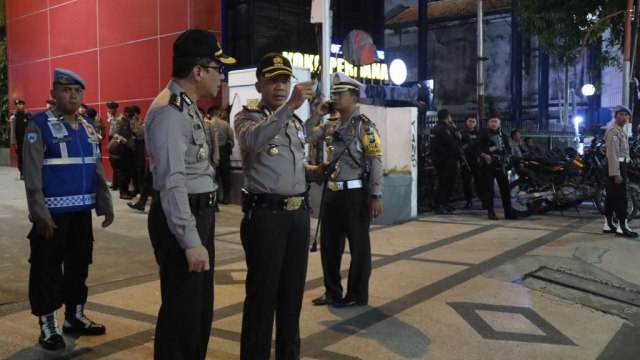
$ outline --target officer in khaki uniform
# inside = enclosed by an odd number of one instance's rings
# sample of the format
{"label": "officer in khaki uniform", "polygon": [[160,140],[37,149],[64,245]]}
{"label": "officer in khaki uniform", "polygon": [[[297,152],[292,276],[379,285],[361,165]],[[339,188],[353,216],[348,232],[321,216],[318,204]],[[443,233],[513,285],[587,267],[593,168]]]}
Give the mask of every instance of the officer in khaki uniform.
{"label": "officer in khaki uniform", "polygon": [[234,126],[241,152],[245,185],[243,191],[243,207],[244,217],[241,224],[241,240],[245,252],[247,268],[246,289],[242,326],[240,358],[244,360],[268,359],[270,354],[274,313],[276,324],[276,336],[275,359],[300,359],[299,320],[306,277],[310,231],[310,224],[307,189],[307,179],[315,179],[321,168],[307,165],[305,154],[305,133],[303,123],[293,112],[313,95],[313,81],[302,82],[295,85],[290,96],[292,69],[289,60],[276,53],[270,53],[261,58],[256,71],[256,89],[261,95],[261,102],[255,107],[244,106],[235,118]]}
{"label": "officer in khaki uniform", "polygon": [[172,80],[151,104],[145,124],[145,138],[153,181],[154,195],[148,215],[148,229],[156,260],[159,266],[162,304],[158,315],[154,343],[154,359],[202,359],[206,357],[213,316],[213,274],[215,215],[213,208],[215,197],[214,169],[211,163],[212,141],[206,134],[202,115],[195,104],[198,99],[217,95],[223,77],[223,64],[233,64],[236,60],[224,55],[214,35],[210,31],[193,29],[181,34],[173,43],[173,59]]}
{"label": "officer in khaki uniform", "polygon": [[[334,73],[331,101],[319,104],[316,108],[314,115],[306,124],[308,131],[307,141],[315,143],[328,139],[331,143],[328,147],[337,161],[337,168],[328,184],[329,189],[325,195],[321,218],[322,227],[320,244],[325,290],[325,295],[313,300],[314,305],[331,305],[336,307],[359,306],[368,304],[369,297],[368,288],[371,271],[371,250],[369,230],[371,219],[379,216],[382,211],[382,191],[383,181],[382,154],[378,132],[373,121],[360,113],[357,107],[359,100],[361,84],[342,73]],[[348,240],[351,257],[346,294],[343,299],[343,289],[341,283],[340,266],[345,244],[345,236]],[[317,125],[319,117],[333,109],[339,113],[339,119]]]}
{"label": "officer in khaki uniform", "polygon": [[[634,238],[638,237],[637,233],[630,230],[627,224],[627,193],[626,188],[627,176],[626,171],[627,165],[630,160],[629,144],[627,135],[623,128],[626,123],[630,120],[631,112],[628,107],[619,104],[614,111],[614,123],[607,131],[605,135],[606,151],[608,166],[608,172],[605,205],[605,221],[603,233],[614,233],[618,236]],[[614,223],[613,218],[614,212],[618,220],[618,224]]]}

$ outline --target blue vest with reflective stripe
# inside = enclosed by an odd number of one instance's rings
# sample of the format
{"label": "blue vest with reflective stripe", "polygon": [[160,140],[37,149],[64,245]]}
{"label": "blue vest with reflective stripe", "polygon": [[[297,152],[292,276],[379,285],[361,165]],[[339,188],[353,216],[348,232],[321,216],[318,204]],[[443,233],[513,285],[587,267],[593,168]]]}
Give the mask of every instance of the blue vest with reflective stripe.
{"label": "blue vest with reflective stripe", "polygon": [[95,209],[97,185],[96,161],[100,161],[97,135],[95,129],[89,119],[78,117],[78,129],[74,130],[68,123],[58,118],[48,110],[38,114],[31,118],[39,127],[43,137],[44,153],[42,172],[43,192],[45,199],[45,203],[51,213],[63,213]]}

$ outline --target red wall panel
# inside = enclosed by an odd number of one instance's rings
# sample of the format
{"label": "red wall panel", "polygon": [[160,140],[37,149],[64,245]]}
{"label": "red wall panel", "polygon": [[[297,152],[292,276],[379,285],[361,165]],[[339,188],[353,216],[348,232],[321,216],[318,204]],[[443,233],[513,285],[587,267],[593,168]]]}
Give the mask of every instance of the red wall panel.
{"label": "red wall panel", "polygon": [[84,92],[84,103],[94,103],[98,101],[98,96],[99,88],[97,51],[95,50],[86,52],[73,54],[51,59],[51,71],[56,68],[60,67],[70,69],[72,70],[82,77],[86,84],[86,89]]}
{"label": "red wall panel", "polygon": [[100,62],[101,66],[100,73],[102,89],[101,97],[119,102],[125,99],[140,99],[154,97],[158,94],[159,75],[158,54],[158,39],[141,41],[103,49],[100,54]]}
{"label": "red wall panel", "polygon": [[8,54],[9,65],[20,64],[26,62],[49,58],[49,40],[48,19],[47,12],[40,12],[26,17],[22,17],[16,20],[7,22],[7,32]]}
{"label": "red wall panel", "polygon": [[188,14],[189,16],[187,1],[183,0],[159,0],[159,18],[160,22],[159,31],[159,35],[163,35],[182,31],[182,30],[190,27],[188,21],[189,21]]}
{"label": "red wall panel", "polygon": [[14,19],[31,14],[38,11],[46,10],[48,5],[46,0],[21,0],[16,1],[6,1],[6,13],[7,19]]}
{"label": "red wall panel", "polygon": [[62,36],[51,36],[51,56],[55,56],[82,51],[88,49],[93,49],[97,47],[96,8],[96,1],[85,0],[81,1],[72,2],[67,5],[52,8],[50,12],[50,34],[65,34]]}
{"label": "red wall panel", "polygon": [[[157,36],[158,30],[158,0],[138,0],[134,1],[128,0],[103,0],[98,3],[99,43],[101,47],[104,47],[120,44],[131,41]],[[145,14],[142,16],[135,16],[135,14]]]}
{"label": "red wall panel", "polygon": [[15,106],[12,100],[19,98],[24,99],[26,103],[26,107],[30,109],[42,109],[45,105],[45,101],[50,98],[51,78],[49,63],[48,61],[41,61],[37,62],[13,66],[10,69],[10,79],[12,86],[10,87],[9,96],[11,107]]}

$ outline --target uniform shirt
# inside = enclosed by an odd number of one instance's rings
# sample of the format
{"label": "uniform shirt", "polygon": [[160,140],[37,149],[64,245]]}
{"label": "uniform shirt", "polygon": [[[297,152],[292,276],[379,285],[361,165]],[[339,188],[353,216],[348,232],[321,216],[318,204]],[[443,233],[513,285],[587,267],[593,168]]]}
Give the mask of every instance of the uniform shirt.
{"label": "uniform shirt", "polygon": [[228,123],[216,116],[212,121],[212,122],[217,138],[218,145],[221,147],[225,147],[225,146],[229,149],[233,148],[235,143],[234,139],[234,135],[233,131]]}
{"label": "uniform shirt", "polygon": [[234,127],[241,153],[246,191],[257,194],[272,194],[288,196],[304,193],[306,189],[305,167],[306,163],[305,152],[305,133],[303,124],[287,106],[283,105],[272,113],[262,101],[257,107],[245,107],[235,116]]}
{"label": "uniform shirt", "polygon": [[145,124],[145,143],[149,158],[150,170],[153,175],[153,188],[160,192],[160,197],[169,228],[176,237],[179,244],[183,249],[192,248],[201,244],[200,238],[197,231],[195,219],[191,212],[187,195],[214,192],[214,169],[210,162],[210,140],[206,135],[202,118],[195,103],[184,93],[182,88],[172,80],[150,105]]}
{"label": "uniform shirt", "polygon": [[110,129],[109,130],[109,138],[113,137],[116,133],[118,128],[119,127],[122,120],[123,114],[117,113],[114,115],[108,114],[107,121],[109,124]]}
{"label": "uniform shirt", "polygon": [[630,156],[628,140],[627,134],[624,129],[616,124],[608,129],[605,135],[606,151],[608,166],[608,176],[621,176],[619,162],[626,162]]}
{"label": "uniform shirt", "polygon": [[456,137],[455,133],[457,129],[443,122],[439,122],[431,131],[430,137],[431,143],[430,145],[432,153],[433,161],[436,163],[441,163],[455,161],[459,158],[459,147],[460,143],[458,138]]}
{"label": "uniform shirt", "polygon": [[476,159],[478,154],[476,147],[478,135],[477,129],[469,130],[465,128],[461,131],[462,140],[461,138],[461,146],[468,160],[472,159]]}
{"label": "uniform shirt", "polygon": [[[334,148],[333,153],[333,160],[338,160],[337,157],[340,156],[339,161],[340,165],[334,181],[345,181],[357,179],[361,179],[363,171],[369,170],[369,183],[371,194],[377,195],[382,194],[383,178],[382,155],[365,156],[362,140],[364,122],[358,110],[355,110],[348,121],[337,120],[324,122],[310,129],[316,123],[317,115],[313,117],[306,122],[308,131],[307,142],[316,143],[325,140],[328,136],[332,137],[331,144]],[[336,131],[342,136],[334,136]],[[371,126],[375,127],[374,123],[369,121]],[[349,150],[344,151],[348,144]],[[377,129],[373,130],[377,133]]]}
{"label": "uniform shirt", "polygon": [[25,132],[26,123],[31,116],[31,113],[26,111],[20,112],[16,111],[9,119],[10,123],[10,144],[15,145],[22,144]]}
{"label": "uniform shirt", "polygon": [[[83,193],[88,196],[95,192],[95,204],[87,205],[89,209],[95,207],[97,215],[104,215],[108,213],[113,213],[111,195],[107,186],[103,169],[99,160],[100,156],[97,146],[98,142],[97,135],[92,125],[87,121],[78,120],[76,130],[63,120],[59,120],[55,123],[65,128],[58,130],[63,140],[53,139],[50,134],[46,139],[38,123],[45,123],[49,120],[55,119],[59,115],[51,112],[37,114],[27,125],[23,152],[25,179],[25,184],[30,220],[35,221],[52,218],[45,197],[45,187],[56,187],[50,191],[56,192],[58,196]],[[75,144],[80,141],[88,141],[93,144],[93,151],[81,154],[83,158],[74,157],[69,153],[81,151],[85,152],[86,148]],[[90,163],[95,164],[95,174],[88,174],[83,171],[73,171],[83,163]],[[62,206],[51,210],[53,212],[66,211]],[[56,167],[49,172],[45,167],[45,158],[48,163],[46,167]],[[61,183],[63,176],[73,177]],[[52,145],[47,148],[47,141]],[[60,205],[74,205],[69,203]]]}

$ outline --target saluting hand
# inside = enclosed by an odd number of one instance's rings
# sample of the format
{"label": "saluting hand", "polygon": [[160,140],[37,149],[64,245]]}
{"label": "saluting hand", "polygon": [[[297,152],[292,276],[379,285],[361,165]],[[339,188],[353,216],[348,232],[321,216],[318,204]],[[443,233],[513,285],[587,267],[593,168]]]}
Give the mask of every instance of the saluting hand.
{"label": "saluting hand", "polygon": [[36,220],[35,223],[36,233],[46,239],[50,239],[53,235],[54,229],[58,228],[57,227],[54,222],[51,218],[46,218],[48,219],[44,219]]}
{"label": "saluting hand", "polygon": [[313,97],[314,92],[313,88],[317,80],[308,80],[310,81],[301,82],[295,85],[293,89],[292,93],[288,100],[286,104],[292,111],[297,109],[307,100]]}
{"label": "saluting hand", "polygon": [[210,270],[209,260],[209,256],[207,251],[205,247],[199,244],[197,247],[191,248],[185,250],[188,266],[188,272],[201,272]]}

